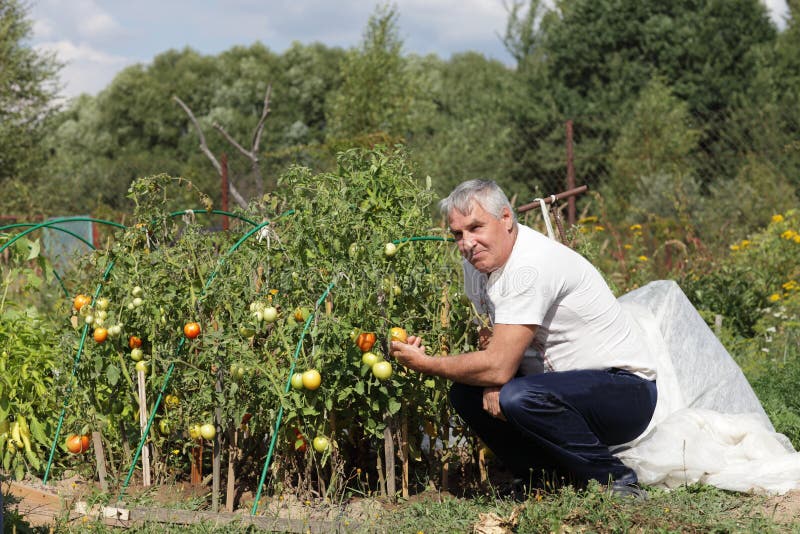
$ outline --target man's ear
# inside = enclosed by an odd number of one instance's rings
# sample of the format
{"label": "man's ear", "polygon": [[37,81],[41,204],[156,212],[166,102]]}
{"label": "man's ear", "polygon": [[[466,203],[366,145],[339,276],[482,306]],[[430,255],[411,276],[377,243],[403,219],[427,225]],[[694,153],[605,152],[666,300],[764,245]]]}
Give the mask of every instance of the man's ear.
{"label": "man's ear", "polygon": [[509,233],[513,230],[514,224],[513,217],[508,207],[504,205],[501,218],[504,222],[506,228]]}

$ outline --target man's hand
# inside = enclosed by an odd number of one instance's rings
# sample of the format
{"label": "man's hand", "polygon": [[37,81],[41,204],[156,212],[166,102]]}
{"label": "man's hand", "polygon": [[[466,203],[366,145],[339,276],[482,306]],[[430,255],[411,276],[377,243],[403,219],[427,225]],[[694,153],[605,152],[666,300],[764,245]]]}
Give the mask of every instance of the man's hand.
{"label": "man's hand", "polygon": [[498,387],[488,387],[483,389],[483,409],[494,417],[504,421],[506,420],[501,410],[499,400],[499,395],[501,387],[497,386]]}
{"label": "man's hand", "polygon": [[492,329],[487,327],[481,327],[478,331],[478,346],[480,350],[485,350],[488,346],[492,336]]}
{"label": "man's hand", "polygon": [[425,347],[422,343],[422,338],[415,336],[409,336],[406,343],[395,341],[390,342],[390,354],[401,364],[413,370],[424,372],[424,362],[430,357],[425,354]]}

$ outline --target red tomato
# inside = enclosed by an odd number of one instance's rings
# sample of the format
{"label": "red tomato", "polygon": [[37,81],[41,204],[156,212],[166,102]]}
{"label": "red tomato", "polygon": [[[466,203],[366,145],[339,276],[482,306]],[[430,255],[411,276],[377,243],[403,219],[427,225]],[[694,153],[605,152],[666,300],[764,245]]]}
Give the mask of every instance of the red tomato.
{"label": "red tomato", "polygon": [[184,335],[190,339],[194,339],[198,337],[201,331],[200,323],[194,322],[190,322],[185,324],[184,329]]}
{"label": "red tomato", "polygon": [[358,335],[356,340],[356,344],[362,352],[366,352],[371,350],[375,343],[376,339],[375,333],[371,332],[363,332]]}

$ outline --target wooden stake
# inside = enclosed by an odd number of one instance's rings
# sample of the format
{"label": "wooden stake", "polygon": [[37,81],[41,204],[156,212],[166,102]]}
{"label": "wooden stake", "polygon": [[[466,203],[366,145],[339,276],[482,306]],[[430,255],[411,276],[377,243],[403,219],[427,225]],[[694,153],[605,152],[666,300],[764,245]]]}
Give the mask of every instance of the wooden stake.
{"label": "wooden stake", "polygon": [[[220,448],[221,432],[217,432],[213,440],[212,473],[212,512],[216,513],[219,512],[221,472],[221,467]],[[215,428],[221,429],[221,409],[218,405],[215,411]],[[218,371],[215,385],[215,389],[218,394],[222,393],[221,371]]]}
{"label": "wooden stake", "polygon": [[202,458],[203,452],[202,439],[198,438],[196,441],[196,446],[192,448],[192,453],[191,476],[190,481],[192,485],[198,485],[202,483]]}
{"label": "wooden stake", "polygon": [[[147,409],[145,381],[146,381],[144,371],[137,371],[137,376],[139,400],[140,435],[144,438],[148,420]],[[141,452],[143,475],[143,485],[148,488],[151,484],[149,445],[145,442]]]}
{"label": "wooden stake", "polygon": [[95,454],[98,472],[99,481],[102,491],[108,491],[108,484],[106,479],[107,475],[105,457],[101,434],[97,431],[92,431],[92,438]]}
{"label": "wooden stake", "polygon": [[402,498],[409,498],[409,455],[408,432],[408,417],[406,412],[403,412],[401,423],[400,435],[402,467]]}
{"label": "wooden stake", "polygon": [[395,452],[391,429],[391,421],[390,417],[387,413],[384,418],[386,425],[384,431],[384,451],[386,467],[386,482],[387,496],[390,500],[394,500],[396,492],[395,469]]}
{"label": "wooden stake", "polygon": [[229,438],[227,479],[226,492],[226,512],[233,512],[235,496],[235,465],[238,458],[238,431],[234,424],[230,424],[228,431]]}

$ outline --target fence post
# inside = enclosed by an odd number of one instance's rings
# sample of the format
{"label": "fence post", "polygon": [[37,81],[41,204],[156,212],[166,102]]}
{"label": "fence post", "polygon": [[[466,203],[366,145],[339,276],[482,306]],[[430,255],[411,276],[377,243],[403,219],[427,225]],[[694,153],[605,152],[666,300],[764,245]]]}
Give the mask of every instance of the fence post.
{"label": "fence post", "polygon": [[[574,163],[573,140],[573,122],[571,119],[566,121],[566,163],[567,177],[566,190],[568,191],[575,188],[575,174]],[[576,219],[576,203],[575,196],[568,197],[568,206],[567,217],[569,226],[575,225]]]}

